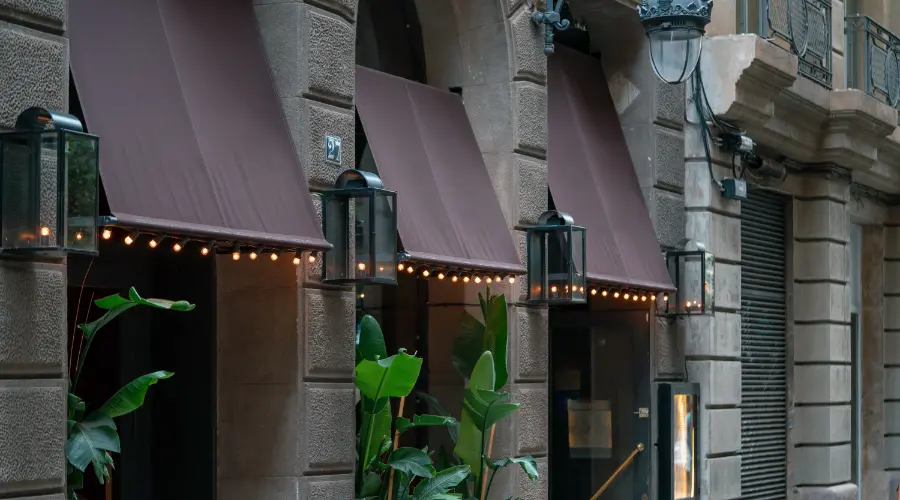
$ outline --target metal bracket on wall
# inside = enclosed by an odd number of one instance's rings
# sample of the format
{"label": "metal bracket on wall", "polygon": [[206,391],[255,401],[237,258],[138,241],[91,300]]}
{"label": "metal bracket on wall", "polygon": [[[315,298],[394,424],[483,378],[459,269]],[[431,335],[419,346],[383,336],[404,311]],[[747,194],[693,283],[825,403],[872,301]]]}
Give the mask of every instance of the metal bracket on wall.
{"label": "metal bracket on wall", "polygon": [[545,11],[539,11],[535,5],[535,0],[527,0],[528,7],[533,11],[531,19],[536,26],[544,25],[545,29],[545,39],[544,54],[549,55],[554,54],[554,30],[559,31],[567,30],[570,26],[570,20],[562,18],[561,11],[564,0],[542,0],[538,0],[538,3],[544,3]]}

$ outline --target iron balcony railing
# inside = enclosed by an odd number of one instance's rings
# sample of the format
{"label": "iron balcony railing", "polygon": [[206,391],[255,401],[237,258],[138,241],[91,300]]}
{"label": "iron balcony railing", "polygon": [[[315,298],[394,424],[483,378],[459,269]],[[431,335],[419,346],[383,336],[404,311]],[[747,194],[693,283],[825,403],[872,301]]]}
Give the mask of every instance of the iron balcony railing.
{"label": "iron balcony railing", "polygon": [[861,90],[893,107],[900,109],[900,38],[883,27],[867,16],[856,15],[845,18],[845,24],[847,51],[847,75],[849,87]]}
{"label": "iron balcony railing", "polygon": [[742,31],[746,33],[755,33],[766,38],[777,45],[797,55],[799,62],[799,73],[809,79],[827,88],[832,88],[832,9],[830,0],[741,0],[740,18]]}

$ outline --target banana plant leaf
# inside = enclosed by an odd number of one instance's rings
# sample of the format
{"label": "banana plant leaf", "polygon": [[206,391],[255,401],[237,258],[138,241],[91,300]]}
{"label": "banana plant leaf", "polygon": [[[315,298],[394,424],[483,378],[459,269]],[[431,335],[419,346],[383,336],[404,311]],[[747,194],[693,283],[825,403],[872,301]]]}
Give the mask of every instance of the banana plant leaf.
{"label": "banana plant leaf", "polygon": [[196,306],[186,301],[174,301],[163,299],[151,298],[145,299],[140,296],[134,287],[130,287],[127,298],[117,295],[113,295],[99,299],[94,302],[97,307],[107,311],[102,317],[90,323],[79,325],[87,341],[93,338],[97,331],[124,312],[136,306],[141,305],[162,309],[184,312],[193,310]]}
{"label": "banana plant leaf", "polygon": [[436,472],[432,464],[431,458],[422,450],[414,448],[399,448],[392,452],[386,464],[397,471],[398,471],[414,477],[433,478]]}
{"label": "banana plant leaf", "polygon": [[120,441],[115,424],[110,417],[100,412],[93,412],[80,422],[69,420],[67,424],[69,431],[65,452],[70,465],[83,473],[92,462],[99,481],[102,485],[107,474],[106,466],[111,464],[111,458],[107,452],[120,453]]}
{"label": "banana plant leaf", "polygon": [[495,471],[513,464],[519,465],[532,481],[536,480],[539,475],[536,462],[530,455],[525,457],[517,458],[504,457],[506,458],[494,459],[488,458],[487,463],[489,468]]}
{"label": "banana plant leaf", "polygon": [[375,361],[363,360],[356,368],[356,384],[362,394],[369,399],[376,400],[391,397],[407,397],[412,390],[418,378],[422,364],[422,359],[402,352],[387,358]]}
{"label": "banana plant leaf", "polygon": [[144,403],[146,395],[150,387],[159,381],[172,377],[175,373],[164,371],[157,371],[137,378],[122,388],[101,406],[100,412],[112,418],[116,418],[130,413],[141,407]]}
{"label": "banana plant leaf", "polygon": [[490,351],[494,357],[495,385],[489,389],[500,390],[508,381],[507,355],[508,345],[508,324],[506,299],[504,295],[491,295],[489,288],[485,296],[479,295],[482,313],[484,321],[479,320],[467,312],[463,313],[459,334],[454,344],[452,355],[452,363],[463,378],[471,378],[473,371],[483,352]]}
{"label": "banana plant leaf", "polygon": [[463,403],[464,413],[472,417],[473,421],[478,429],[483,432],[487,432],[492,426],[519,409],[520,403],[505,403],[510,398],[510,394],[483,390],[470,387],[466,391],[466,395]]}
{"label": "banana plant leaf", "polygon": [[447,493],[450,489],[454,488],[467,477],[470,471],[468,465],[461,465],[447,469],[436,474],[433,478],[423,481],[416,486],[413,496],[414,500],[446,500],[461,499],[462,495],[455,493]]}
{"label": "banana plant leaf", "polygon": [[431,427],[439,426],[450,427],[456,427],[458,432],[459,422],[455,419],[448,416],[426,415],[414,415],[412,420],[402,417],[396,418],[396,428],[401,434],[412,428]]}
{"label": "banana plant leaf", "polygon": [[[470,413],[463,410],[460,421],[459,436],[453,451],[459,456],[462,463],[470,467],[477,483],[482,474],[482,458],[484,454],[484,447],[485,443],[482,429]],[[494,388],[495,374],[492,355],[490,351],[485,351],[476,365],[469,380],[468,390],[483,390],[490,391]]]}
{"label": "banana plant leaf", "polygon": [[386,346],[382,330],[379,324],[372,316],[366,315],[360,323],[359,329],[359,333],[356,344],[356,362],[357,366],[362,360],[376,361],[387,357]]}
{"label": "banana plant leaf", "polygon": [[362,448],[359,452],[360,466],[360,473],[367,470],[379,455],[390,449],[390,443],[385,450],[385,441],[390,442],[391,421],[392,417],[391,410],[388,398],[375,401],[365,398],[362,403],[363,412],[360,431],[360,436]]}

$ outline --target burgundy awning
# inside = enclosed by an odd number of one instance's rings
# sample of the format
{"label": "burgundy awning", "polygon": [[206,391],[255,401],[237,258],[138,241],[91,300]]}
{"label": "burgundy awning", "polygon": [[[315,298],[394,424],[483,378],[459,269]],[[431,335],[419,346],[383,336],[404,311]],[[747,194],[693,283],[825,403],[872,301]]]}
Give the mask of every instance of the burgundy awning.
{"label": "burgundy awning", "polygon": [[101,138],[101,176],[110,209],[121,225],[191,236],[310,249],[330,249],[322,234],[307,186],[273,84],[249,0],[80,0],[70,3],[69,22],[71,64],[88,129]]}
{"label": "burgundy awning", "polygon": [[664,291],[673,289],[627,146],[599,59],[558,46],[555,54],[548,58],[549,162],[549,184],[556,208],[573,216],[575,223],[586,228],[587,274],[590,281]]}
{"label": "burgundy awning", "polygon": [[357,66],[356,77],[357,108],[379,173],[387,188],[398,191],[398,229],[404,250],[415,260],[458,267],[520,274],[524,271],[462,102],[456,94]]}

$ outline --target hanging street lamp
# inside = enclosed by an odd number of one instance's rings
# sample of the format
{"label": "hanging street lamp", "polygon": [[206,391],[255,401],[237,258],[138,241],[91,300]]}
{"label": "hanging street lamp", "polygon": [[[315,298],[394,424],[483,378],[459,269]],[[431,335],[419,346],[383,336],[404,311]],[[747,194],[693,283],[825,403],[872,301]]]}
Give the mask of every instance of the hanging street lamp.
{"label": "hanging street lamp", "polygon": [[586,255],[585,228],[575,225],[572,217],[564,212],[548,211],[541,215],[538,225],[527,228],[527,251],[528,303],[533,304],[581,304],[586,302]]}
{"label": "hanging street lamp", "polygon": [[702,39],[705,33],[705,27],[711,20],[713,0],[643,0],[637,10],[649,41],[649,48],[652,67],[659,78],[668,84],[680,84],[687,80],[694,71],[700,58]]}
{"label": "hanging street lamp", "polygon": [[396,285],[398,266],[396,192],[384,189],[382,181],[376,174],[357,170],[345,170],[336,180],[334,188],[322,192],[324,234],[327,241],[333,245],[333,249],[325,253],[323,269],[323,283],[345,284],[352,283],[364,283]]}
{"label": "hanging street lamp", "polygon": [[23,111],[18,117],[13,131],[0,133],[0,251],[14,253],[44,254],[57,257],[69,253],[96,255],[98,250],[99,204],[99,140],[97,136],[84,133],[82,123],[74,116],[34,107]]}

